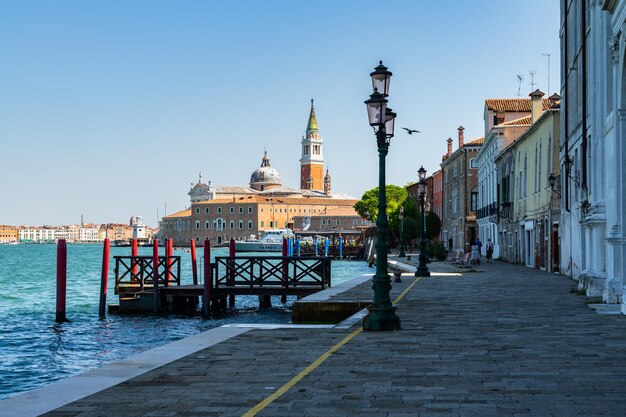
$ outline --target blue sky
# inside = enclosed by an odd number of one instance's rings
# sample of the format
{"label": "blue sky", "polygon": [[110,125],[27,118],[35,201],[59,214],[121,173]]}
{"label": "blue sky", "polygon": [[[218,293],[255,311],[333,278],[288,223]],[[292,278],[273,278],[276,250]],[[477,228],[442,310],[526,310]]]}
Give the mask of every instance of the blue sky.
{"label": "blue sky", "polygon": [[464,125],[466,141],[483,135],[484,98],[517,97],[519,73],[524,76],[520,95],[525,98],[531,90],[529,70],[536,70],[535,87],[547,92],[548,60],[544,53],[550,53],[550,93],[559,91],[559,2],[555,0],[497,1],[286,1],[0,1],[0,224],[58,225],[79,222],[82,213],[89,222],[127,222],[131,215],[142,215],[149,225],[156,225],[157,214],[172,213],[188,205],[188,189],[202,171],[204,178],[221,185],[247,185],[251,172],[259,166],[265,148],[287,186],[298,187],[300,141],[306,127],[311,97],[315,99],[316,111],[334,191],[358,196],[377,185],[377,151],[363,102],[371,92],[370,72],[380,59],[393,71],[389,104],[398,113],[397,128],[405,126],[424,132],[410,137],[397,129],[387,160],[387,182],[402,185],[414,180],[421,164],[431,173],[438,168],[449,136],[456,140],[457,126]]}

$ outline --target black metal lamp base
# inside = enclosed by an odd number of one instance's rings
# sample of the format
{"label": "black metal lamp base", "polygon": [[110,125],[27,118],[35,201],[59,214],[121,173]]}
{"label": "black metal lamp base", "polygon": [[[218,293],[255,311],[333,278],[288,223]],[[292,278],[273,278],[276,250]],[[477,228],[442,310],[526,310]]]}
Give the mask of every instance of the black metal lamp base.
{"label": "black metal lamp base", "polygon": [[400,319],[395,313],[396,307],[391,307],[375,306],[373,305],[368,307],[369,313],[364,319],[363,324],[363,331],[392,331],[401,329]]}

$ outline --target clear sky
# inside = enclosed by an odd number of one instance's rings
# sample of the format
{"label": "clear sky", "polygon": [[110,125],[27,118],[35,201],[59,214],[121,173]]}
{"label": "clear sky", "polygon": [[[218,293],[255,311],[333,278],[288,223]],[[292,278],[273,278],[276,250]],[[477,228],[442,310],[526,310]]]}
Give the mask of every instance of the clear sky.
{"label": "clear sky", "polygon": [[[311,97],[314,101],[333,190],[358,197],[378,183],[376,141],[367,120],[364,102],[372,92],[369,74],[381,58],[393,73],[389,101],[398,116],[387,162],[387,183],[402,185],[415,180],[420,164],[431,173],[438,168],[449,136],[456,140],[457,126],[464,125],[466,141],[483,136],[483,108],[485,98],[509,98],[518,96],[518,74],[522,75],[521,96],[526,98],[531,90],[529,70],[536,70],[534,87],[548,92],[548,52],[550,56],[550,94],[559,91],[559,2],[555,0],[286,1],[160,1],[156,0],[24,1],[0,0],[0,224],[60,225],[79,222],[82,213],[88,223],[127,222],[131,215],[142,215],[149,225],[156,226],[158,216],[184,209],[189,203],[187,192],[199,173],[216,185],[248,185],[251,172],[259,166],[265,148],[286,186],[299,187],[300,142],[306,127]],[[422,134],[408,136],[399,127],[422,130]]]}

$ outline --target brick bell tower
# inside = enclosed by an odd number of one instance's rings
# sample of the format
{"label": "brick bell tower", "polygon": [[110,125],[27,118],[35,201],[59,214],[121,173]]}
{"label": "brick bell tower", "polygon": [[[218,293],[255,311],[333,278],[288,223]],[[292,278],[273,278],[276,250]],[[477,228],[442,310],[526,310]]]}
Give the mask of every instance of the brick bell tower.
{"label": "brick bell tower", "polygon": [[311,108],[305,135],[302,139],[302,155],[300,160],[301,164],[300,189],[309,189],[324,192],[324,174],[323,141],[320,135],[314,109],[313,100],[311,98]]}

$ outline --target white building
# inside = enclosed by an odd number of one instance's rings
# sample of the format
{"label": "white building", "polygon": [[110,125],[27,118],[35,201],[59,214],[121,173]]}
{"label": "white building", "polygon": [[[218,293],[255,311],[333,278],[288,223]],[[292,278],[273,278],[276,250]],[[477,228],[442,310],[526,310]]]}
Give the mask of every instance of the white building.
{"label": "white building", "polygon": [[87,242],[98,242],[103,241],[100,232],[100,227],[96,225],[86,225],[80,227],[79,232],[79,241],[84,243]]}
{"label": "white building", "polygon": [[623,297],[626,271],[626,148],[624,144],[626,138],[626,0],[561,0],[561,89],[563,98],[561,120],[562,127],[560,161],[561,167],[561,250],[561,270],[575,279],[590,297],[601,297],[606,303],[622,303],[622,312],[626,314],[626,304]]}

